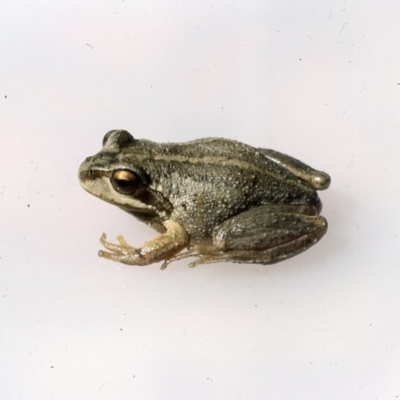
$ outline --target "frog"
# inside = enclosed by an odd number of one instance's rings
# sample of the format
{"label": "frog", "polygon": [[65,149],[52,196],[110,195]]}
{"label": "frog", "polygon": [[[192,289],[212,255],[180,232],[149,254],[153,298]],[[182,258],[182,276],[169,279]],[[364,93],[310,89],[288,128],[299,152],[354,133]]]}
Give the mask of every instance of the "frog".
{"label": "frog", "polygon": [[103,249],[97,253],[101,257],[130,265],[143,266],[161,262],[161,269],[165,269],[171,262],[193,257],[190,268],[201,264],[225,262],[268,265],[282,261],[302,253],[320,240],[327,231],[328,223],[320,213],[323,205],[316,191],[328,189],[331,181],[329,174],[314,169],[297,159],[274,150],[254,147],[232,139],[213,137],[177,143],[171,142],[159,143],[144,139],[136,139],[127,130],[115,129],[105,134],[101,151],[96,154],[86,158],[80,166],[78,175],[81,186],[89,193],[124,210],[159,233],[157,237],[144,243],[141,247],[132,247],[121,234],[115,243],[108,241],[105,232],[100,239]]}

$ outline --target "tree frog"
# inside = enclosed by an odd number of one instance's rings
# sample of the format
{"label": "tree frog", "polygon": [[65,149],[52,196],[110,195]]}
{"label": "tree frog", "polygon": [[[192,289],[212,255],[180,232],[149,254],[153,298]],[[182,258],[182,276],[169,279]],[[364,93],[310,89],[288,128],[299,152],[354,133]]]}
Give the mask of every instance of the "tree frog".
{"label": "tree frog", "polygon": [[318,171],[291,157],[273,150],[253,147],[237,141],[221,138],[207,138],[181,143],[157,143],[142,139],[136,139],[125,130],[111,130],[104,136],[102,150],[84,161],[79,168],[79,180],[84,189],[95,196],[119,207],[161,234],[138,248],[130,246],[122,236],[117,237],[118,243],[108,242],[104,233],[99,239],[106,250],[99,250],[99,256],[131,265],[143,266],[162,261],[162,269],[173,261],[191,257],[196,258],[188,265],[193,266],[201,264],[223,262],[272,264],[294,256],[304,251],[320,240],[327,230],[327,220],[319,214],[323,206],[316,191],[327,189],[330,183],[329,174]]}

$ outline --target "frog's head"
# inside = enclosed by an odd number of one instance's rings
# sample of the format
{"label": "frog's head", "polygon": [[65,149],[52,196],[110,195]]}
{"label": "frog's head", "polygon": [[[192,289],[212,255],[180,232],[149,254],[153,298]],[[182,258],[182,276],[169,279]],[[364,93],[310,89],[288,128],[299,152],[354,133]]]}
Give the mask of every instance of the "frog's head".
{"label": "frog's head", "polygon": [[170,204],[157,192],[150,188],[151,182],[150,176],[140,165],[144,147],[151,142],[134,139],[130,133],[124,130],[111,130],[104,136],[102,150],[96,154],[87,158],[80,166],[78,175],[82,187],[91,194],[119,207],[130,213],[143,219],[165,218],[169,215]]}

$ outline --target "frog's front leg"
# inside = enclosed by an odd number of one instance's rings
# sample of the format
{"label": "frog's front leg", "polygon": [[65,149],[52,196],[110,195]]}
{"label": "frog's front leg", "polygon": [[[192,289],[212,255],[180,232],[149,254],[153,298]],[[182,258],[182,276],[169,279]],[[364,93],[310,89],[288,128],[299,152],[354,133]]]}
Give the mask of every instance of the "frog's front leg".
{"label": "frog's front leg", "polygon": [[119,244],[110,243],[106,240],[106,236],[104,233],[100,239],[103,245],[108,251],[99,250],[99,256],[126,264],[142,266],[168,259],[172,257],[178,253],[189,244],[189,236],[185,229],[180,225],[172,221],[166,221],[163,224],[167,231],[154,239],[145,243],[142,247],[137,249],[129,245],[122,236],[117,237]]}
{"label": "frog's front leg", "polygon": [[212,238],[214,249],[218,251],[211,255],[204,254],[194,263],[225,261],[268,264],[275,263],[296,255],[306,250],[321,239],[327,230],[327,221],[320,215],[307,215],[305,206],[266,205],[254,208],[226,221],[214,229]]}

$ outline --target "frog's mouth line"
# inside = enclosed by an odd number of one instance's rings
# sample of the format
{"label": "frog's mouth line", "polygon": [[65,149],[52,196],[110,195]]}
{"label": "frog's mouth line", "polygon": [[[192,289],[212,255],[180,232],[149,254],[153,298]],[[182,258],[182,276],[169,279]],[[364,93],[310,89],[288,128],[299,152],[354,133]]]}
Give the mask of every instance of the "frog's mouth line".
{"label": "frog's mouth line", "polygon": [[100,173],[94,177],[93,173],[89,173],[83,170],[80,174],[80,181],[81,185],[86,191],[94,196],[99,198],[104,201],[119,207],[130,213],[152,214],[156,214],[154,207],[146,204],[135,198],[118,194],[113,188],[108,177]]}
{"label": "frog's mouth line", "polygon": [[133,198],[125,197],[125,198],[114,196],[110,193],[107,197],[99,193],[100,194],[93,193],[92,191],[88,191],[92,194],[104,201],[119,207],[120,208],[129,213],[137,213],[149,215],[152,214],[156,215],[156,212],[153,206],[147,205]]}

